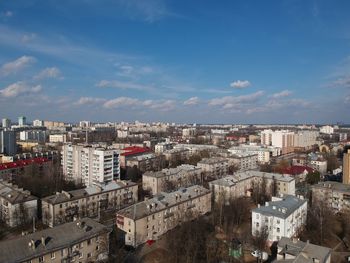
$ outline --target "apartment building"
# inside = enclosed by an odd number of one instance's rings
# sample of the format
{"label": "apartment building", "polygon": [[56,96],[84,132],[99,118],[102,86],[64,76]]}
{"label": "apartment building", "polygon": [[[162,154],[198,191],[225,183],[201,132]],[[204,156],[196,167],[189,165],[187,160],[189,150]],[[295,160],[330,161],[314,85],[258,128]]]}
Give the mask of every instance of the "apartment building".
{"label": "apartment building", "polygon": [[80,144],[76,145],[70,144],[63,145],[61,154],[62,158],[63,173],[66,179],[83,183],[86,187],[94,184],[107,183],[120,178],[119,151],[113,148],[103,147],[99,145],[92,145]]}
{"label": "apartment building", "polygon": [[248,153],[257,154],[258,156],[258,162],[261,163],[269,163],[270,161],[270,157],[273,156],[277,156],[281,155],[281,148],[277,147],[269,146],[262,146],[255,144],[242,144],[240,145],[231,147],[228,151],[233,154],[241,154]]}
{"label": "apartment building", "polygon": [[20,140],[23,141],[30,141],[45,142],[47,136],[46,131],[40,130],[25,130],[27,131],[22,131],[18,134],[20,134]]}
{"label": "apartment building", "polygon": [[19,262],[41,263],[48,262],[52,263],[73,262],[100,262],[108,259],[109,249],[109,235],[112,230],[101,224],[89,218],[86,218],[76,221],[40,231],[16,238],[0,242],[0,262],[14,263]]}
{"label": "apartment building", "polygon": [[187,187],[191,185],[198,184],[201,179],[201,168],[191,165],[184,164],[175,168],[163,169],[157,172],[147,172],[143,174],[142,179],[142,186],[144,190],[151,191],[153,195],[157,194],[164,191],[168,191],[172,189],[174,190],[183,187]]}
{"label": "apartment building", "polygon": [[10,227],[14,227],[30,222],[37,217],[37,202],[38,198],[34,196],[28,191],[22,189],[17,186],[6,182],[0,179],[0,217],[3,222]]}
{"label": "apartment building", "polygon": [[124,148],[121,150],[120,159],[120,165],[121,167],[125,167],[127,166],[127,162],[128,160],[138,156],[147,155],[152,153],[150,148],[146,147],[133,145],[134,146],[129,146]]}
{"label": "apartment building", "polygon": [[67,141],[67,135],[65,134],[53,134],[49,135],[49,142],[52,143],[66,143]]}
{"label": "apartment building", "polygon": [[295,238],[290,238],[282,237],[279,241],[277,245],[277,258],[275,263],[284,263],[288,262],[293,263],[308,263],[306,262],[315,263],[331,263],[331,249],[327,247],[320,246],[312,244],[308,240],[307,242],[303,242]]}
{"label": "apartment building", "polygon": [[257,205],[259,206],[252,210],[252,235],[255,236],[263,231],[267,231],[268,235],[267,240],[271,242],[278,241],[283,237],[291,238],[298,234],[303,225],[306,223],[307,213],[307,201],[300,197],[301,198],[289,195],[283,195],[280,197],[272,197],[272,202],[266,202],[264,206]]}
{"label": "apartment building", "polygon": [[147,154],[139,155],[134,157],[128,158],[126,161],[126,166],[129,167],[133,167],[135,166],[142,172],[158,170],[162,169],[164,166],[164,156],[162,155],[156,155],[153,153],[149,153]]}
{"label": "apartment building", "polygon": [[117,212],[117,227],[125,232],[125,244],[136,247],[148,240],[155,240],[168,231],[174,228],[181,223],[198,217],[211,211],[211,191],[197,185],[180,189],[174,192],[168,193],[161,193],[153,198],[133,205]]}
{"label": "apartment building", "polygon": [[218,150],[219,149],[217,146],[213,145],[194,144],[193,144],[176,144],[175,146],[174,144],[174,149],[186,149],[189,151],[189,155],[197,154],[203,151],[214,152]]}
{"label": "apartment building", "polygon": [[185,161],[189,156],[189,150],[187,149],[170,149],[172,150],[167,150],[162,153],[166,161],[171,165],[174,163],[179,163],[177,162]]}
{"label": "apartment building", "polygon": [[155,145],[155,153],[157,154],[161,154],[166,151],[169,150],[171,150],[173,147],[173,143],[167,142],[161,142],[163,143],[159,143]]}
{"label": "apartment building", "polygon": [[196,128],[184,128],[186,129],[182,129],[182,136],[183,138],[187,138],[194,137],[195,136],[197,131]]}
{"label": "apartment building", "polygon": [[238,171],[242,171],[253,170],[258,168],[258,156],[259,155],[247,152],[246,153],[238,154],[232,154],[228,159],[227,157],[229,166],[234,165],[238,168]]}
{"label": "apartment building", "polygon": [[320,132],[326,134],[333,134],[334,132],[334,128],[331,126],[328,125],[320,127]]}
{"label": "apartment building", "polygon": [[316,139],[319,133],[316,131],[304,131],[306,130],[295,132],[287,130],[278,130],[274,131],[270,130],[263,130],[261,133],[261,145],[271,145],[282,149],[282,154],[286,154],[294,151],[294,148],[308,149],[317,143]]}
{"label": "apartment building", "polygon": [[0,153],[8,155],[15,155],[17,152],[16,136],[16,132],[12,130],[6,129],[4,130],[0,130]]}
{"label": "apartment building", "polygon": [[266,192],[272,195],[277,194],[295,195],[295,179],[292,177],[284,175],[272,173],[268,173],[256,171],[247,171],[245,172],[238,172],[233,175],[230,175],[220,179],[209,182],[209,187],[212,191],[216,201],[220,201],[222,198],[227,202],[230,198],[234,198],[246,196],[250,196],[254,190],[253,188],[253,184],[262,184],[263,180],[265,180],[266,186]]}
{"label": "apartment building", "polygon": [[348,150],[343,156],[343,183],[346,184],[350,184],[350,149],[348,149]]}
{"label": "apartment building", "polygon": [[46,197],[42,199],[42,219],[43,223],[51,227],[64,223],[72,221],[77,218],[89,217],[94,218],[99,217],[100,212],[107,211],[114,211],[130,205],[138,201],[138,185],[129,181],[113,181],[104,185],[93,185],[84,189],[80,189],[67,192],[66,191],[58,192],[54,195]]}
{"label": "apartment building", "polygon": [[268,146],[270,145],[281,148],[282,150],[282,154],[286,154],[294,151],[294,132],[292,132],[288,130],[279,130],[275,131],[269,130],[265,130],[261,132],[261,143]]}
{"label": "apartment building", "polygon": [[228,160],[225,158],[218,157],[214,157],[212,158],[205,158],[201,160],[201,161],[197,163],[197,166],[202,169],[203,173],[206,178],[221,178],[227,175],[228,171]]}
{"label": "apartment building", "polygon": [[328,181],[326,182],[321,182],[311,187],[312,193],[312,204],[325,204],[336,212],[346,211],[350,211],[350,185],[337,182]]}

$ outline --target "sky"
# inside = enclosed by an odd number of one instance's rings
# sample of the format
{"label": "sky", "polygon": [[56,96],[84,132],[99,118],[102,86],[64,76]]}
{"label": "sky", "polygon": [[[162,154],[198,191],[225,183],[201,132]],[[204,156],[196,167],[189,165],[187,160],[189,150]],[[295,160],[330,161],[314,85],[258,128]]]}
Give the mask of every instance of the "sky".
{"label": "sky", "polygon": [[332,124],[338,122],[350,123],[350,1],[308,0],[278,0],[260,1],[240,0],[202,1],[174,0],[84,0],[64,1],[14,0],[0,2],[0,118],[8,117],[16,121],[18,116],[25,115],[29,120],[38,119],[72,122],[86,119],[94,122],[117,121],[159,121],[183,123],[307,123]]}

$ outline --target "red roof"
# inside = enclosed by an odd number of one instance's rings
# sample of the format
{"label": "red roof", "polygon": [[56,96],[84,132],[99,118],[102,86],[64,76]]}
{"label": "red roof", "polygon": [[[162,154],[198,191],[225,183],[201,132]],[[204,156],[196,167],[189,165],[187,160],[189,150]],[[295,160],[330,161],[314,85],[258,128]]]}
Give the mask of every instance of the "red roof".
{"label": "red roof", "polygon": [[151,151],[148,147],[131,146],[129,147],[127,147],[123,149],[124,152],[120,155],[124,156],[139,155],[137,154],[147,153]]}
{"label": "red roof", "polygon": [[17,168],[26,166],[32,164],[32,163],[41,164],[49,161],[49,159],[40,157],[38,157],[36,158],[28,159],[24,160],[20,160],[13,162],[6,163],[0,164],[0,170],[3,170]]}
{"label": "red roof", "polygon": [[282,170],[282,173],[284,174],[295,175],[303,174],[306,169],[307,173],[311,173],[315,170],[307,166],[296,166],[298,165],[294,166],[288,167]]}

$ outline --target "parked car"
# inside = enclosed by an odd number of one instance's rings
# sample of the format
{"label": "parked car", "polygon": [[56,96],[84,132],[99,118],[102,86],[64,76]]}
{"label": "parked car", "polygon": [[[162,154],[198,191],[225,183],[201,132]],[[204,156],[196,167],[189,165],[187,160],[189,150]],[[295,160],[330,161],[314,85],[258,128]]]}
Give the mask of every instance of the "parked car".
{"label": "parked car", "polygon": [[268,254],[265,252],[257,250],[256,250],[252,252],[251,253],[252,256],[263,260],[267,260],[268,258]]}

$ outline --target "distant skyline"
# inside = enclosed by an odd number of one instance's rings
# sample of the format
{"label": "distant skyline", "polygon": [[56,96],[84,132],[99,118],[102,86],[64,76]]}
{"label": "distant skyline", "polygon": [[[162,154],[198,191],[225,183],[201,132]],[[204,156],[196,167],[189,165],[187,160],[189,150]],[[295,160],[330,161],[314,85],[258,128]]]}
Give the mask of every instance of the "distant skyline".
{"label": "distant skyline", "polygon": [[45,1],[33,0],[19,1],[0,1],[0,118],[8,117],[14,121],[23,114],[29,119],[40,119],[73,122],[88,120],[95,122],[116,121],[159,121],[185,123],[350,123],[350,2],[345,0],[333,1],[320,0],[228,1],[138,0],[105,0]]}

